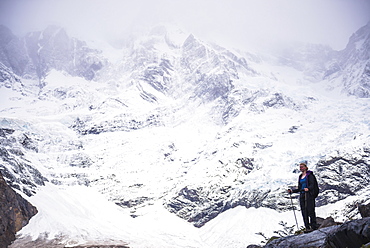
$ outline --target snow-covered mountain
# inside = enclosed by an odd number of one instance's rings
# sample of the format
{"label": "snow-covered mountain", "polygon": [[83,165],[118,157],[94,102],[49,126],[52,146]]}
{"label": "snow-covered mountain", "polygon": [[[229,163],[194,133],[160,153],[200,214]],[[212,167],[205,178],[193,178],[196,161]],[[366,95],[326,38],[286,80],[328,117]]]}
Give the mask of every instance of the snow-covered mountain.
{"label": "snow-covered mountain", "polygon": [[354,33],[344,51],[334,51],[327,46],[302,44],[282,50],[277,54],[262,55],[233,50],[205,42],[190,34],[173,27],[157,26],[144,34],[125,38],[122,48],[113,48],[103,43],[90,43],[71,38],[62,27],[50,27],[43,31],[31,33],[24,37],[15,37],[7,27],[0,26],[0,170],[9,184],[38,208],[39,212],[20,233],[23,238],[15,242],[27,242],[27,235],[34,239],[42,237],[70,244],[119,241],[131,247],[242,247],[261,240],[257,232],[271,233],[279,228],[279,221],[285,221],[295,225],[286,189],[297,182],[297,162],[302,159],[309,159],[309,166],[318,177],[321,193],[317,199],[318,215],[324,217],[330,215],[340,220],[357,217],[356,204],[368,200],[370,152],[369,24]]}

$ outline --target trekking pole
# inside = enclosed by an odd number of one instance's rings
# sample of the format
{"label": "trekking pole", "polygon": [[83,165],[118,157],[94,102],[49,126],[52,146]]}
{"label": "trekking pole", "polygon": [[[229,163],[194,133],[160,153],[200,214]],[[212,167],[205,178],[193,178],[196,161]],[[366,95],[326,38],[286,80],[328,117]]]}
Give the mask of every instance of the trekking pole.
{"label": "trekking pole", "polygon": [[305,191],[305,207],[306,221],[307,219],[310,224],[309,216],[308,216],[307,201],[308,197],[307,199],[307,191]]}
{"label": "trekking pole", "polygon": [[294,215],[296,223],[297,229],[297,231],[299,231],[297,219],[295,212],[293,203],[291,195],[291,192],[290,195],[289,193],[291,202]]}

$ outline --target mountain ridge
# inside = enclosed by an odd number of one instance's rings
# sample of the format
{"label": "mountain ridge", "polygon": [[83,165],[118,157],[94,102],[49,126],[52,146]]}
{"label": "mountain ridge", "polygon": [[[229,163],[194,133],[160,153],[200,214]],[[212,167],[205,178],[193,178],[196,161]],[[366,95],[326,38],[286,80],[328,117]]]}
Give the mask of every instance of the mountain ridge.
{"label": "mountain ridge", "polygon": [[[12,62],[5,56],[0,56],[1,72],[0,93],[3,98],[1,127],[3,131],[0,142],[2,151],[0,168],[9,184],[33,198],[47,183],[61,188],[81,185],[98,191],[121,208],[124,214],[138,220],[145,219],[152,206],[159,204],[167,211],[201,229],[224,212],[242,206],[251,209],[272,209],[282,214],[290,208],[290,200],[286,194],[286,187],[296,182],[296,160],[308,159],[313,170],[317,171],[321,191],[317,207],[326,207],[346,200],[349,207],[338,209],[335,218],[353,218],[358,214],[351,206],[359,203],[369,182],[369,118],[366,114],[369,109],[366,75],[367,54],[359,60],[348,50],[335,52],[324,46],[314,45],[295,48],[282,59],[232,51],[217,45],[205,43],[192,35],[170,42],[171,38],[166,29],[158,28],[149,35],[135,41],[121,51],[121,60],[112,62],[100,51],[70,37],[60,27],[51,27],[43,32],[30,33],[24,41],[32,51],[26,52],[26,67]],[[11,43],[19,40],[6,31],[4,37],[0,37],[0,54],[12,54]],[[356,34],[369,40],[364,28]],[[347,56],[352,56],[352,63],[344,64]],[[351,67],[361,68],[354,75]],[[342,63],[341,70],[334,66]],[[353,37],[350,44],[358,41]]]}

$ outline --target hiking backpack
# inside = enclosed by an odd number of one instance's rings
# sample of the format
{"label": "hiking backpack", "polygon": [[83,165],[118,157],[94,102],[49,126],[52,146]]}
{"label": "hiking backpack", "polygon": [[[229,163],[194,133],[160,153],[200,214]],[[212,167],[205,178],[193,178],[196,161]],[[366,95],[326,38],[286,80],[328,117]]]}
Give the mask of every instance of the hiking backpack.
{"label": "hiking backpack", "polygon": [[317,197],[319,193],[319,189],[317,180],[314,174],[312,174],[312,175],[314,179],[314,186],[313,195],[315,199]]}

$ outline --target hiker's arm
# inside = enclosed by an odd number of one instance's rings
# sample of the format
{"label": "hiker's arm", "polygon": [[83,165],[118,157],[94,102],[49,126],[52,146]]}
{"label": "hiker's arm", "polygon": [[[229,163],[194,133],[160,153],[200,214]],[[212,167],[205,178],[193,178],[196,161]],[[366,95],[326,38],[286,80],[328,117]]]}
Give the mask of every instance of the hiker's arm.
{"label": "hiker's arm", "polygon": [[297,189],[288,189],[288,193],[291,193],[289,194],[293,193],[297,193],[300,191]]}
{"label": "hiker's arm", "polygon": [[297,193],[301,190],[297,189],[293,189],[292,191],[293,193]]}

